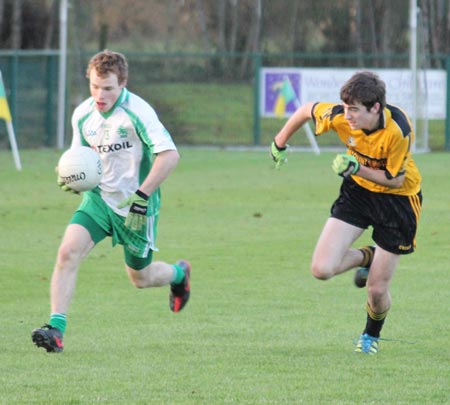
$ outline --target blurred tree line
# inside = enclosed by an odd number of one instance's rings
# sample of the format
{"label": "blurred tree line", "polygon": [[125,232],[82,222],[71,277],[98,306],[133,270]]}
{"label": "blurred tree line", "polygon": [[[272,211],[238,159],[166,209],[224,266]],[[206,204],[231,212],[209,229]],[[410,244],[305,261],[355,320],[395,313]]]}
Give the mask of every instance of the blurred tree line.
{"label": "blurred tree line", "polygon": [[[386,64],[399,53],[408,53],[410,30],[409,0],[282,0],[278,1],[258,0],[69,0],[69,48],[85,51],[96,51],[107,47],[129,51],[247,53],[252,52],[275,53],[354,53],[358,55],[384,55]],[[58,47],[60,0],[0,0],[0,49],[50,49]],[[418,0],[420,15],[418,28],[423,52],[436,57],[450,54],[450,0]],[[440,59],[430,58],[435,67],[440,67]]]}

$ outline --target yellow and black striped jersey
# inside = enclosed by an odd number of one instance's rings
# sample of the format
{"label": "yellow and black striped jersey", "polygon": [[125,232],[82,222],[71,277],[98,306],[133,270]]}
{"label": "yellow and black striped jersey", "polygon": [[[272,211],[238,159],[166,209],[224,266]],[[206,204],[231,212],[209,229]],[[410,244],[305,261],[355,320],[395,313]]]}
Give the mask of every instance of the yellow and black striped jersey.
{"label": "yellow and black striped jersey", "polygon": [[352,130],[344,116],[344,107],[339,104],[319,102],[312,107],[312,116],[315,126],[316,136],[331,130],[336,132],[342,142],[346,145],[348,154],[352,154],[361,165],[372,168],[386,171],[388,176],[396,177],[405,173],[405,180],[401,188],[391,188],[380,185],[355,175],[351,176],[359,185],[371,191],[390,194],[407,195],[416,195],[421,189],[421,176],[417,167],[412,158],[411,147],[414,141],[414,133],[411,122],[404,111],[397,107],[390,105],[386,106],[381,117],[381,124],[379,129],[368,134],[361,130]]}

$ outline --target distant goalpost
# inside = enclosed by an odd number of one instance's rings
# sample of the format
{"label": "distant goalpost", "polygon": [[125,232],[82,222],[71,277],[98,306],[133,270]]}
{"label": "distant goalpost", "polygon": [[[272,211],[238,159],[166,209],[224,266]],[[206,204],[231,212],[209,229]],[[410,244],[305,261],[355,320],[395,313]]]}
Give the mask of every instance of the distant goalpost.
{"label": "distant goalpost", "polygon": [[60,23],[59,46],[59,56],[58,89],[58,95],[57,128],[57,149],[64,149],[65,125],[66,93],[67,79],[66,81],[67,67],[67,28],[68,6],[68,0],[60,0],[60,6],[59,13]]}
{"label": "distant goalpost", "polygon": [[427,68],[429,67],[427,61],[427,32],[424,28],[424,23],[420,9],[417,6],[417,0],[410,0],[410,66],[411,74],[412,106],[411,117],[416,137],[413,147],[416,152],[426,152],[430,151],[429,142],[429,119],[430,117],[428,109],[429,96],[428,87]]}

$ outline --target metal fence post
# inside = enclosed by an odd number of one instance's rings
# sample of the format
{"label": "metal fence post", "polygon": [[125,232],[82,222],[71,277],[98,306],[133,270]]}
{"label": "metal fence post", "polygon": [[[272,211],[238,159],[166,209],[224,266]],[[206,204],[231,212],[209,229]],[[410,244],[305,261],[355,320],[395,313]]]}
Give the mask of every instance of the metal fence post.
{"label": "metal fence post", "polygon": [[45,142],[45,146],[50,147],[54,145],[54,132],[55,132],[53,128],[54,124],[54,91],[53,92],[54,78],[57,76],[56,71],[56,67],[57,61],[54,55],[47,55],[46,60],[47,68],[46,73],[47,96],[46,100],[45,129],[46,133]]}
{"label": "metal fence post", "polygon": [[449,54],[446,58],[446,77],[447,81],[446,90],[446,108],[445,129],[445,149],[446,151],[450,151],[450,56]]}
{"label": "metal fence post", "polygon": [[10,89],[10,95],[9,106],[13,120],[13,122],[16,118],[17,95],[18,87],[17,89],[18,84],[18,80],[17,78],[18,74],[18,70],[19,60],[17,52],[14,52],[10,58],[10,66],[9,70],[10,76],[10,84],[9,82]]}
{"label": "metal fence post", "polygon": [[254,74],[254,82],[253,86],[254,90],[253,117],[253,141],[254,145],[260,145],[260,115],[259,111],[260,93],[260,71],[262,60],[261,53],[254,53],[252,56],[253,60]]}

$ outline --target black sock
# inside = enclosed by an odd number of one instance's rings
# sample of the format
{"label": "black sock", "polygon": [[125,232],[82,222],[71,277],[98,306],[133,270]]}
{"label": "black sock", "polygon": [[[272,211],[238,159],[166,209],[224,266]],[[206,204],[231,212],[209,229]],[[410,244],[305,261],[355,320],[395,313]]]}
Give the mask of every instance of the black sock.
{"label": "black sock", "polygon": [[367,303],[367,317],[366,326],[363,333],[367,334],[373,337],[379,338],[381,330],[388,312],[388,310],[382,313],[375,313],[370,307]]}

